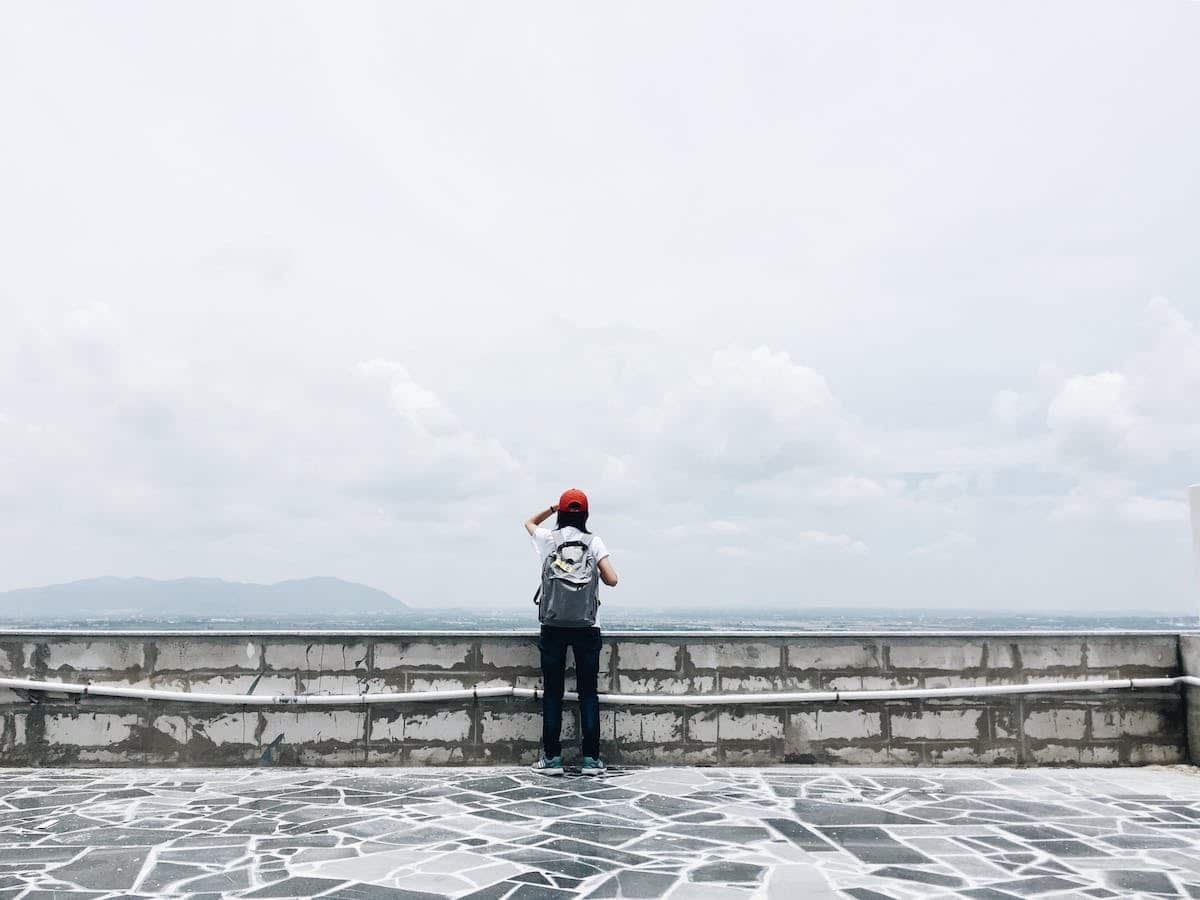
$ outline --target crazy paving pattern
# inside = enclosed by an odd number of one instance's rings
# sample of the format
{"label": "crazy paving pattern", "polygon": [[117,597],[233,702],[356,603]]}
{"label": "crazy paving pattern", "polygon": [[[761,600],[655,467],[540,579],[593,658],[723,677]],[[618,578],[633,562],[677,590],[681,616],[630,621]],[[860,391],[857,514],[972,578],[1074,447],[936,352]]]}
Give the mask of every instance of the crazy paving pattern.
{"label": "crazy paving pattern", "polygon": [[1109,770],[1025,770],[629,769],[599,779],[547,779],[516,769],[0,770],[0,898],[187,896],[394,898],[468,897],[483,900],[586,897],[777,898],[876,898],[1200,897],[1200,774],[1181,768]]}

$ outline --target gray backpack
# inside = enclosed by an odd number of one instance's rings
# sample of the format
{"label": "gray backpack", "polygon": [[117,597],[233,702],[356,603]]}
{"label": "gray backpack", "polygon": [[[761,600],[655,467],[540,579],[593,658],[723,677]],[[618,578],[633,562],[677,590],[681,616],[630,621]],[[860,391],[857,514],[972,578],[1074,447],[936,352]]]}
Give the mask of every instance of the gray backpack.
{"label": "gray backpack", "polygon": [[592,535],[580,532],[577,539],[566,540],[562,530],[554,530],[552,534],[556,546],[543,563],[541,584],[533,600],[539,607],[539,621],[543,624],[564,627],[594,627],[599,601],[599,578],[598,563],[591,550]]}

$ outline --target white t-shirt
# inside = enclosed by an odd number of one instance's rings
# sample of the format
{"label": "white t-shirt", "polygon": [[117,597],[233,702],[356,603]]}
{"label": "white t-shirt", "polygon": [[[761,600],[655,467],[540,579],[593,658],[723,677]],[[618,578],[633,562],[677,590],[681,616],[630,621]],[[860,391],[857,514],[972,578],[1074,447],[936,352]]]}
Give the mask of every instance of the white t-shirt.
{"label": "white t-shirt", "polygon": [[[545,560],[554,551],[555,543],[552,530],[541,527],[536,527],[531,537],[539,558],[539,564],[544,564]],[[592,534],[590,548],[598,563],[610,554],[603,541],[598,535]],[[566,541],[577,540],[581,532],[572,527],[563,528],[563,536]]]}

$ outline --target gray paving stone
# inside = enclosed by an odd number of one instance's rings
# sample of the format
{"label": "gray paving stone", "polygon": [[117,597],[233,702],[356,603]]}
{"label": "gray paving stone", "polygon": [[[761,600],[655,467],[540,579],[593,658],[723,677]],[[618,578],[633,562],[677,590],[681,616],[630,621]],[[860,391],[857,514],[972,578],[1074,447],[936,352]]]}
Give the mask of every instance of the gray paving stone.
{"label": "gray paving stone", "polygon": [[720,825],[689,825],[675,824],[664,829],[670,833],[681,834],[700,838],[720,843],[735,844],[743,844],[770,839],[770,833],[758,826]]}
{"label": "gray paving stone", "polygon": [[837,848],[810,829],[791,819],[775,818],[765,819],[767,824],[797,846],[811,852],[835,852]]}
{"label": "gray paving stone", "polygon": [[162,842],[162,830],[122,828],[120,826],[94,829],[51,838],[50,843],[60,843],[81,844],[94,847],[110,847],[125,846],[152,847]]}
{"label": "gray paving stone", "polygon": [[507,895],[508,900],[565,900],[576,897],[576,893],[552,887],[526,884],[521,884],[511,894]]}
{"label": "gray paving stone", "polygon": [[169,862],[158,862],[138,884],[140,889],[154,893],[162,894],[169,885],[203,875],[205,870],[195,865],[177,864]]}
{"label": "gray paving stone", "polygon": [[250,874],[248,869],[241,868],[204,876],[181,884],[179,888],[190,892],[215,892],[224,894],[242,890],[250,887]]}
{"label": "gray paving stone", "polygon": [[820,829],[821,833],[853,854],[865,863],[880,864],[909,863],[925,864],[933,862],[927,856],[905,845],[890,836],[882,828],[861,826],[826,828]]}
{"label": "gray paving stone", "polygon": [[[1052,895],[1092,897],[1200,895],[1200,787],[1192,770],[951,770],[705,769],[665,772],[623,768],[596,782],[572,774],[551,785],[523,770],[246,770],[0,771],[0,896],[162,896],[185,882],[194,897],[323,895],[361,900],[410,900],[438,896],[453,883],[453,894],[480,900],[549,897],[687,897],[689,890],[743,897],[799,882],[864,900],[935,895],[995,900]],[[398,888],[389,874],[399,871],[409,888]]]}
{"label": "gray paving stone", "polygon": [[663,834],[659,833],[648,836],[623,848],[630,852],[645,854],[709,852],[719,849],[724,845],[716,842],[674,834]]}
{"label": "gray paving stone", "polygon": [[1168,876],[1160,872],[1148,870],[1111,870],[1105,873],[1106,881],[1109,887],[1117,891],[1130,893],[1137,892],[1179,896],[1179,891]]}
{"label": "gray paving stone", "polygon": [[16,848],[0,848],[0,862],[6,862],[13,861],[25,863],[42,862],[60,862],[67,861],[82,852],[83,848],[78,846],[38,846],[40,847]]}
{"label": "gray paving stone", "polygon": [[[388,887],[380,885],[358,883],[347,885],[332,892],[320,895],[324,898],[338,898],[338,900],[435,900],[441,900],[440,895]],[[496,893],[496,897],[503,897],[512,886],[508,884],[503,892]],[[470,897],[477,897],[477,894],[471,894]]]}
{"label": "gray paving stone", "polygon": [[949,888],[961,887],[964,883],[962,878],[942,874],[935,872],[894,866],[874,870],[871,874],[877,877],[896,879]]}
{"label": "gray paving stone", "polygon": [[297,877],[283,880],[275,884],[245,893],[245,897],[260,898],[310,897],[344,886],[346,882],[342,880],[336,880],[308,877]]}
{"label": "gray paving stone", "polygon": [[1074,836],[1058,828],[1041,825],[1002,825],[1002,830],[1017,837],[1030,841],[1063,840],[1069,839]]}
{"label": "gray paving stone", "polygon": [[1104,857],[1112,855],[1108,852],[1079,840],[1045,840],[1043,841],[1031,841],[1030,846],[1050,855],[1058,857]]}
{"label": "gray paving stone", "polygon": [[512,882],[502,882],[496,885],[490,886],[463,896],[458,900],[501,900],[506,897],[513,888]]}
{"label": "gray paving stone", "polygon": [[662,896],[677,882],[676,875],[670,874],[628,870],[616,874],[586,896],[590,898],[657,898]]}
{"label": "gray paving stone", "polygon": [[114,849],[100,848],[89,850],[80,859],[52,870],[53,877],[60,881],[77,884],[89,889],[127,890],[132,888],[149,853],[148,849],[139,847]]}
{"label": "gray paving stone", "polygon": [[793,804],[797,817],[806,822],[820,823],[824,825],[918,825],[927,823],[923,819],[911,816],[879,809],[866,804],[829,803],[816,800],[798,800]]}
{"label": "gray paving stone", "polygon": [[1193,846],[1188,841],[1180,838],[1155,835],[1145,835],[1124,834],[1100,838],[1104,843],[1118,848],[1138,850],[1178,848]]}
{"label": "gray paving stone", "polygon": [[595,842],[611,846],[620,846],[634,840],[644,833],[641,829],[626,827],[619,827],[571,822],[555,822],[546,828],[547,832],[568,837]]}
{"label": "gray paving stone", "polygon": [[174,863],[195,863],[215,865],[227,865],[246,856],[249,849],[243,844],[231,847],[223,846],[204,848],[189,848],[179,849],[167,847],[160,851],[159,860]]}
{"label": "gray paving stone", "polygon": [[1081,886],[1079,882],[1055,876],[1038,876],[1034,877],[996,883],[992,885],[993,889],[1022,897],[1031,897],[1046,893],[1062,891]]}
{"label": "gray paving stone", "polygon": [[552,840],[542,845],[546,849],[584,857],[597,858],[614,862],[626,866],[637,866],[653,861],[644,855],[631,853],[578,840],[564,838]]}
{"label": "gray paving stone", "polygon": [[691,882],[755,883],[761,881],[766,869],[763,866],[723,860],[716,862],[705,864],[689,871],[688,877]]}

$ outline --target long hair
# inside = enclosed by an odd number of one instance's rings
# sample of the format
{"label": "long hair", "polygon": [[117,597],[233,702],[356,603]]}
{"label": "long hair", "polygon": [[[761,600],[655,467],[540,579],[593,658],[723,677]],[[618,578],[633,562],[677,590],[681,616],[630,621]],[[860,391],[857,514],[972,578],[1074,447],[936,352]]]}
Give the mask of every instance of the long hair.
{"label": "long hair", "polygon": [[584,533],[590,533],[587,528],[588,512],[579,510],[572,511],[560,509],[557,513],[557,528],[573,527]]}

